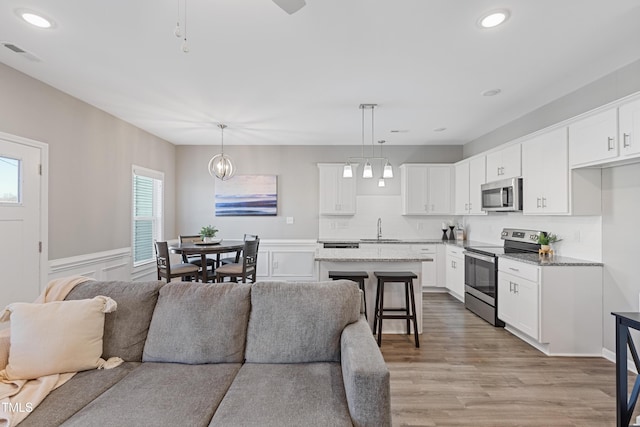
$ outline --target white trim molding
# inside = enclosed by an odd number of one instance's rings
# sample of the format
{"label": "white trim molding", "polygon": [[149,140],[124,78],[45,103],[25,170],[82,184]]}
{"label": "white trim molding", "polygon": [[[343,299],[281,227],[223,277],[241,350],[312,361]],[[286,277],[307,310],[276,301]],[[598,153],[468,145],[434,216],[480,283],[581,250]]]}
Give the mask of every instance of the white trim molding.
{"label": "white trim molding", "polygon": [[[57,278],[75,275],[80,275],[93,278],[97,280],[119,280],[128,281],[132,280],[131,269],[131,249],[127,247],[119,249],[53,260],[49,261],[49,268],[48,279],[51,280]],[[155,272],[155,263],[153,266]]]}

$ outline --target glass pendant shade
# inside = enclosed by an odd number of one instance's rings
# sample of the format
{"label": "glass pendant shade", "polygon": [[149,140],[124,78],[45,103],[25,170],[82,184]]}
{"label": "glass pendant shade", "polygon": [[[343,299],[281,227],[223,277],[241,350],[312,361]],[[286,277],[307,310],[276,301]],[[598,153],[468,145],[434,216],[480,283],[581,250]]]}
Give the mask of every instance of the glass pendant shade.
{"label": "glass pendant shade", "polygon": [[383,173],[383,178],[393,178],[393,170],[391,165],[387,160],[384,166]]}
{"label": "glass pendant shade", "polygon": [[353,171],[352,167],[350,163],[346,163],[344,166],[343,171],[343,178],[352,178],[353,176]]}
{"label": "glass pendant shade", "polygon": [[378,187],[385,187],[385,182],[384,178],[380,178],[378,181]]}
{"label": "glass pendant shade", "polygon": [[362,177],[365,178],[372,178],[373,176],[372,166],[371,165],[369,161],[367,159],[367,162],[365,163]]}
{"label": "glass pendant shade", "polygon": [[235,167],[230,157],[223,153],[221,153],[214,156],[210,161],[208,167],[209,172],[212,177],[216,177],[222,180],[227,180],[233,177],[235,173]]}

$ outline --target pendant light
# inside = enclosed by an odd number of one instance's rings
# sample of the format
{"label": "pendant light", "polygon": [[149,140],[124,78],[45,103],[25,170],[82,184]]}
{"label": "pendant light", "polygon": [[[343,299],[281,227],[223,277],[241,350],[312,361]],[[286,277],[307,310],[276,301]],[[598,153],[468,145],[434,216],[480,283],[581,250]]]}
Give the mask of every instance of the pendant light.
{"label": "pendant light", "polygon": [[210,159],[208,166],[209,174],[224,181],[233,177],[235,173],[235,167],[230,157],[224,153],[224,130],[227,126],[224,124],[219,124],[218,126],[221,130],[221,152]]}
{"label": "pendant light", "polygon": [[[374,137],[375,133],[374,120],[374,110],[377,106],[377,104],[360,104],[359,107],[362,111],[362,136],[361,140],[362,146],[362,157],[350,157],[345,163],[343,169],[343,178],[353,178],[353,171],[352,162],[355,160],[364,160],[365,162],[363,170],[362,178],[368,179],[373,178],[373,170],[371,162],[373,160],[384,160],[384,164],[382,178],[393,178],[393,170],[388,158],[382,156],[382,151],[379,158],[375,156]],[[371,156],[365,158],[365,110],[371,110]],[[384,186],[384,182],[379,181],[378,186]]]}

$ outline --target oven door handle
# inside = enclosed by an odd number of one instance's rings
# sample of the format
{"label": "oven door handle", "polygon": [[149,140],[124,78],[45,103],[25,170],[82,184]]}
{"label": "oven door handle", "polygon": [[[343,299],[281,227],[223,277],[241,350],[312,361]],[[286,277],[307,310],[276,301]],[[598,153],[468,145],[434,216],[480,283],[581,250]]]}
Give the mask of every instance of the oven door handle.
{"label": "oven door handle", "polygon": [[493,264],[495,264],[495,258],[493,257],[482,255],[468,251],[464,251],[464,255],[469,257],[472,258],[478,259]]}

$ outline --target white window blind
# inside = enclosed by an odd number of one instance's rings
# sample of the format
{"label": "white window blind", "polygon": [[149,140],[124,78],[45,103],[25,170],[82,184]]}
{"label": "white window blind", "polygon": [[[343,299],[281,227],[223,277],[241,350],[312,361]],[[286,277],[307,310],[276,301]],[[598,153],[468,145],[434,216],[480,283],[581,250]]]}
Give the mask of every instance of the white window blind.
{"label": "white window blind", "polygon": [[136,266],[155,261],[154,241],[162,240],[163,218],[163,173],[138,167],[133,167],[133,222],[132,226],[133,234],[132,244],[133,258],[133,265]]}

